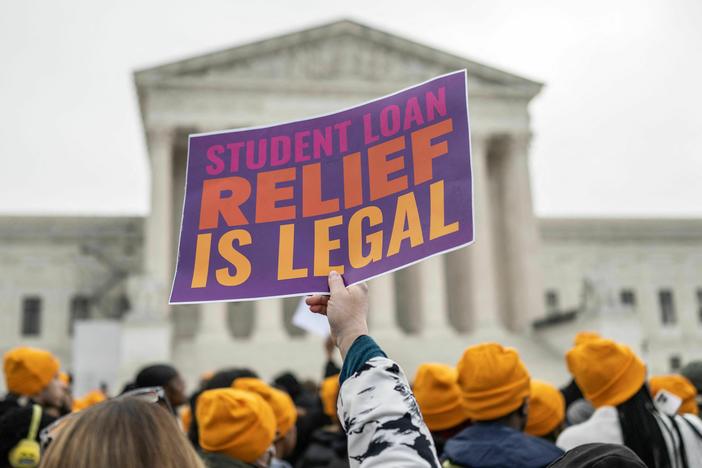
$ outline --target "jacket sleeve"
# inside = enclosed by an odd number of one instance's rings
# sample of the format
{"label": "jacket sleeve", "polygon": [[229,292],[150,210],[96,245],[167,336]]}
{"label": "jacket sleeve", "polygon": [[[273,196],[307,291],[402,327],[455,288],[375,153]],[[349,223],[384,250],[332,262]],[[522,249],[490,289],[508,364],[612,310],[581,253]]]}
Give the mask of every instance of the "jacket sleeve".
{"label": "jacket sleeve", "polygon": [[440,467],[431,435],[424,422],[404,373],[396,363],[385,357],[380,356],[369,359],[342,382],[337,406],[339,419],[348,437],[348,448],[350,467]]}

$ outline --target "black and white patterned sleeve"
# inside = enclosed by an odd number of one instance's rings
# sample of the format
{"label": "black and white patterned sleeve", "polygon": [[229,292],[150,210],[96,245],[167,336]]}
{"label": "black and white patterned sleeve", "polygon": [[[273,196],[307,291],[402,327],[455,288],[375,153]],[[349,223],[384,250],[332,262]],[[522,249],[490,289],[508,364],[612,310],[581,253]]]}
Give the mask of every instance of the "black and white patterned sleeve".
{"label": "black and white patterned sleeve", "polygon": [[388,467],[440,467],[431,435],[423,419],[404,373],[398,365],[388,358],[376,357],[368,361],[341,385],[338,404],[339,419],[348,437],[348,450],[350,466],[363,468],[379,466]]}

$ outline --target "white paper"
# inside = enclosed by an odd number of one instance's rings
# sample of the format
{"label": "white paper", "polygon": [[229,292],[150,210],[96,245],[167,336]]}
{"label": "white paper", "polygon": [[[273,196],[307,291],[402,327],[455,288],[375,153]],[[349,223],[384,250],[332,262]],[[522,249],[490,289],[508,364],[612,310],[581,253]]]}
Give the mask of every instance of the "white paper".
{"label": "white paper", "polygon": [[654,401],[659,410],[668,415],[672,416],[676,414],[682,402],[681,398],[665,390],[661,390],[655,395]]}
{"label": "white paper", "polygon": [[292,319],[292,324],[310,333],[326,338],[330,334],[328,321],[326,316],[311,312],[305,301],[305,297],[302,298],[298,306]]}

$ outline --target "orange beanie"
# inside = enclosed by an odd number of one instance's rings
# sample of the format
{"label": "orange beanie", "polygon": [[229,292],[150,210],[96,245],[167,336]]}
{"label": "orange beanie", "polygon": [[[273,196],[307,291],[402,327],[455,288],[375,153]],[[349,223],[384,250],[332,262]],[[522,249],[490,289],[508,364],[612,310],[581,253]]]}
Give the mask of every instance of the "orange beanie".
{"label": "orange beanie", "polygon": [[72,410],[75,412],[82,410],[100,403],[108,399],[101,390],[92,390],[85,395],[81,398],[74,400]]}
{"label": "orange beanie", "polygon": [[276,418],[277,430],[279,435],[283,436],[287,434],[294,425],[297,419],[297,411],[294,403],[288,394],[270,386],[261,380],[257,378],[242,377],[235,380],[232,385],[232,388],[253,392],[261,396],[272,408]]}
{"label": "orange beanie", "polygon": [[476,421],[482,421],[500,418],[518,409],[529,395],[530,389],[530,376],[517,351],[512,348],[506,348],[496,343],[485,343],[466,348],[457,366],[458,380],[468,417]]}
{"label": "orange beanie", "polygon": [[591,331],[581,331],[576,334],[573,341],[574,346],[577,346],[591,340],[595,339],[599,339],[602,337],[599,333]]}
{"label": "orange beanie", "polygon": [[225,454],[237,460],[249,463],[253,463],[264,454],[274,441],[276,429],[276,420],[273,411],[268,403],[256,393],[228,388],[205,391],[197,398],[196,413],[199,430],[199,439],[200,445],[205,451]]}
{"label": "orange beanie", "polygon": [[331,418],[335,419],[337,415],[337,401],[340,389],[339,378],[339,374],[325,378],[321,384],[320,395],[323,405],[324,413]]}
{"label": "orange beanie", "polygon": [[443,364],[427,363],[419,366],[414,380],[413,387],[414,394],[424,419],[430,431],[439,431],[455,427],[469,418],[463,405],[461,390],[457,382],[457,371],[453,368]]}
{"label": "orange beanie", "polygon": [[40,393],[57,376],[60,366],[58,359],[50,352],[40,349],[28,347],[16,347],[4,354],[4,370],[7,388],[10,392],[21,395],[30,396]]}
{"label": "orange beanie", "polygon": [[661,390],[665,390],[681,398],[682,402],[678,412],[680,414],[689,413],[697,415],[699,410],[696,400],[697,393],[696,389],[690,381],[682,375],[673,374],[653,377],[649,380],[649,387],[652,396],[655,396]]}
{"label": "orange beanie", "polygon": [[531,382],[531,392],[529,402],[527,423],[524,431],[529,434],[536,436],[544,436],[554,431],[563,421],[565,417],[565,399],[561,392],[554,386],[544,381],[533,379]]}
{"label": "orange beanie", "polygon": [[185,405],[179,412],[180,420],[182,428],[185,433],[188,433],[192,422],[192,413],[191,409],[189,405]]}
{"label": "orange beanie", "polygon": [[569,351],[566,356],[567,365],[578,386],[582,390],[584,397],[592,403],[595,408],[603,406],[616,406],[626,401],[639,391],[645,381],[646,368],[643,362],[628,346],[603,338],[595,338],[576,346]]}

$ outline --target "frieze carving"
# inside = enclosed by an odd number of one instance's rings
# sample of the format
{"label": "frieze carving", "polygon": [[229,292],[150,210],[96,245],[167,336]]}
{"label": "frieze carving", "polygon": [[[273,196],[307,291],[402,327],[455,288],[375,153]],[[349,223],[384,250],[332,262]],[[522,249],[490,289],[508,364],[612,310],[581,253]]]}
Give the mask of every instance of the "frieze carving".
{"label": "frieze carving", "polygon": [[363,38],[349,35],[335,37],[294,45],[254,57],[234,59],[232,63],[185,73],[180,76],[197,77],[205,79],[209,77],[224,78],[258,79],[262,78],[322,81],[328,80],[345,81],[401,81],[413,82],[425,80],[435,76],[453,71],[447,66],[405,53],[388,45],[379,43]]}

